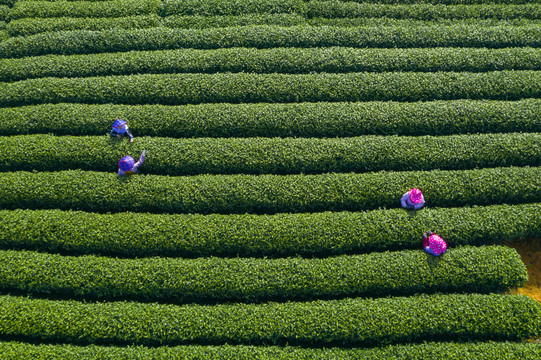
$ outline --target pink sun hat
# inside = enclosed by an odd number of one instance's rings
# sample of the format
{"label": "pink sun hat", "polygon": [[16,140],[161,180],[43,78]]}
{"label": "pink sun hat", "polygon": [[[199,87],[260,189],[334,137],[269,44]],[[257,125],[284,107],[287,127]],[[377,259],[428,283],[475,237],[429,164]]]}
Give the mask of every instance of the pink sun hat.
{"label": "pink sun hat", "polygon": [[422,202],[423,198],[422,191],[416,188],[412,188],[409,193],[409,198],[412,203],[417,204]]}
{"label": "pink sun hat", "polygon": [[436,254],[440,254],[446,251],[447,247],[447,245],[445,241],[439,235],[433,234],[428,238],[428,242],[429,246]]}
{"label": "pink sun hat", "polygon": [[126,172],[132,169],[135,163],[133,157],[129,156],[125,156],[119,161],[118,165],[120,169],[121,170]]}

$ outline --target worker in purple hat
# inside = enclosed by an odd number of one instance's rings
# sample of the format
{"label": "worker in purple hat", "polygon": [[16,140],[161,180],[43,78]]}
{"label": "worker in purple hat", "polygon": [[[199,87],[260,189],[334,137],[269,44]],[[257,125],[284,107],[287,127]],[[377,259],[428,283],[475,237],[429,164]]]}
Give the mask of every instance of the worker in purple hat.
{"label": "worker in purple hat", "polygon": [[137,173],[138,171],[139,166],[143,164],[145,157],[146,152],[144,149],[143,151],[138,162],[135,163],[133,157],[129,156],[125,156],[119,161],[118,166],[119,166],[118,175],[132,175]]}
{"label": "worker in purple hat", "polygon": [[129,141],[133,143],[133,136],[128,127],[127,122],[128,121],[122,120],[117,118],[114,123],[112,127],[112,129],[110,133],[110,136],[120,138],[127,135],[129,137]]}
{"label": "worker in purple hat", "polygon": [[400,201],[403,208],[409,209],[411,210],[415,210],[419,209],[424,206],[425,202],[424,197],[421,191],[422,190],[420,190],[416,188],[412,188],[412,189],[403,195]]}
{"label": "worker in purple hat", "polygon": [[439,256],[445,252],[447,248],[447,243],[439,235],[435,234],[430,231],[423,234],[423,247],[425,251],[434,256]]}

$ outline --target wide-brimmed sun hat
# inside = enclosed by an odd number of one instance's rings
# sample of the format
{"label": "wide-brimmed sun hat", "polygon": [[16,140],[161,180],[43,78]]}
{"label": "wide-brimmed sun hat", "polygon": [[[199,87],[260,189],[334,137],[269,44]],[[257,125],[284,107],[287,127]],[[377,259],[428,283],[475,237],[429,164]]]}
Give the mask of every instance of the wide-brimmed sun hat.
{"label": "wide-brimmed sun hat", "polygon": [[419,189],[415,188],[413,188],[410,190],[409,197],[411,202],[416,204],[422,202],[422,193]]}
{"label": "wide-brimmed sun hat", "polygon": [[127,123],[128,122],[120,119],[116,119],[112,127],[114,128],[115,127],[119,127]]}
{"label": "wide-brimmed sun hat", "polygon": [[135,163],[133,157],[129,156],[124,156],[119,162],[118,164],[119,168],[123,171],[128,171],[132,169]]}
{"label": "wide-brimmed sun hat", "polygon": [[440,254],[446,251],[447,247],[447,244],[444,239],[439,236],[440,235],[432,234],[428,239],[429,245],[430,247],[435,253]]}

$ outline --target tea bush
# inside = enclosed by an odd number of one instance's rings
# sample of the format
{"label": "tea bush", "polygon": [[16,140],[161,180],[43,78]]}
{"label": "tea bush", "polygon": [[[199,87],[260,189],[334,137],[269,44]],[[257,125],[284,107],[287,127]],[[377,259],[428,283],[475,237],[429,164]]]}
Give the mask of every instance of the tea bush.
{"label": "tea bush", "polygon": [[373,348],[308,348],[288,346],[281,347],[275,346],[252,346],[242,345],[200,346],[194,345],[153,347],[135,346],[124,347],[89,345],[85,346],[79,346],[67,344],[56,345],[15,342],[0,342],[0,350],[6,359],[15,360],[26,360],[30,358],[37,360],[42,360],[54,358],[71,359],[129,359],[140,358],[161,360],[182,359],[209,359],[232,358],[243,360],[292,359],[307,360],[318,359],[355,360],[360,358],[369,360],[377,360],[384,359],[395,360],[407,358],[424,360],[428,357],[436,358],[440,357],[457,359],[457,360],[488,357],[495,360],[502,360],[514,357],[526,359],[534,359],[541,356],[541,348],[538,344],[521,342],[482,342],[460,343],[446,342],[384,346]]}
{"label": "tea bush", "polygon": [[407,137],[403,136],[370,136],[328,139],[300,138],[214,138],[180,139],[149,137],[138,137],[133,144],[106,136],[96,137],[74,136],[30,135],[6,137],[0,137],[0,148],[10,149],[8,153],[0,158],[0,171],[53,171],[76,169],[100,171],[115,171],[119,160],[127,154],[137,155],[144,149],[153,153],[152,160],[145,164],[145,173],[163,175],[232,174],[314,174],[332,172],[366,172],[386,170],[397,171],[429,170],[433,169],[454,170],[507,166],[541,166],[541,134],[506,133],[502,134],[493,134]]}
{"label": "tea bush", "polygon": [[[431,208],[431,204],[414,214],[401,209],[377,210],[362,212],[283,213],[272,215],[243,214],[239,215],[157,214],[126,212],[122,213],[102,214],[74,211],[48,210],[0,210],[0,248],[36,250],[55,253],[80,254],[91,254],[126,257],[148,257],[155,256],[178,257],[198,257],[211,256],[242,257],[327,256],[390,250],[419,249],[421,234],[430,229],[441,235],[451,247],[466,245],[484,245],[497,244],[530,236],[541,236],[541,204],[497,205],[481,207]],[[133,227],[138,231],[126,231],[126,227]]]}
{"label": "tea bush", "polygon": [[156,27],[161,24],[161,18],[157,15],[154,14],[150,15],[138,15],[122,17],[108,18],[79,18],[61,17],[52,19],[50,18],[26,18],[12,21],[8,24],[7,29],[10,36],[27,36],[45,32],[63,31],[70,30],[95,30],[118,29],[136,29]]}
{"label": "tea bush", "polygon": [[479,293],[500,292],[525,285],[528,277],[525,266],[515,249],[499,246],[467,247],[449,249],[441,258],[435,259],[421,250],[351,255],[318,259],[287,258],[283,259],[219,258],[214,257],[193,259],[152,258],[144,259],[115,259],[91,256],[73,257],[22,251],[0,251],[0,289],[7,291],[20,291],[30,294],[51,294],[100,299],[129,299],[149,301],[197,302],[209,300],[260,302],[270,300],[289,300],[312,299],[342,296],[364,296],[409,295],[417,293],[448,292],[470,292]]}
{"label": "tea bush", "polygon": [[336,102],[270,104],[266,103],[244,104],[207,104],[180,106],[146,105],[78,104],[46,104],[8,108],[0,108],[0,135],[11,135],[39,133],[52,133],[60,135],[104,135],[117,117],[127,120],[134,134],[140,136],[177,137],[345,137],[364,135],[401,135],[405,136],[434,135],[446,135],[472,133],[541,132],[541,99],[526,99],[516,101],[454,100],[423,102]]}
{"label": "tea bush", "polygon": [[526,296],[468,294],[464,295],[440,295],[369,299],[358,298],[335,301],[325,301],[247,304],[241,303],[211,306],[189,305],[180,306],[123,302],[101,303],[82,303],[74,301],[52,301],[0,295],[0,325],[5,336],[29,340],[68,342],[74,344],[98,343],[140,345],[222,344],[269,345],[350,345],[383,346],[387,344],[445,339],[451,341],[519,340],[540,335],[541,304]]}
{"label": "tea bush", "polygon": [[63,102],[131,104],[159,104],[172,105],[210,103],[246,103],[267,102],[274,103],[327,101],[331,102],[354,101],[412,101],[468,99],[514,100],[541,97],[541,71],[496,71],[483,73],[462,73],[446,72],[426,73],[404,72],[380,73],[312,74],[293,75],[285,74],[220,73],[214,74],[150,74],[119,76],[79,78],[46,78],[25,80],[12,83],[0,83],[0,107]]}
{"label": "tea bush", "polygon": [[10,15],[12,19],[31,18],[76,17],[82,18],[117,17],[122,17],[136,15],[143,15],[157,13],[161,0],[116,0],[114,1],[17,1],[11,10]]}
{"label": "tea bush", "polygon": [[[50,55],[12,59],[0,59],[0,81],[13,81],[44,77],[78,77],[162,73],[205,73],[228,72],[275,73],[301,74],[315,72],[339,73],[350,72],[391,72],[395,71],[434,72],[442,71],[465,72],[480,72],[506,70],[541,70],[541,55],[539,50],[534,48],[481,49],[474,48],[398,49],[362,49],[334,47],[330,48],[282,48],[264,49],[242,48],[206,50],[185,49],[181,50],[145,51],[64,56],[60,55]],[[144,17],[141,26],[146,27],[153,26],[153,19]],[[127,27],[132,23],[133,18],[125,18]],[[124,23],[120,21],[111,26],[123,27]],[[10,22],[10,29],[15,22]],[[87,24],[93,26],[90,20]]]}
{"label": "tea bush", "polygon": [[[435,207],[446,207],[541,202],[541,167],[510,167],[469,170],[445,171],[383,172],[359,174],[284,175],[201,175],[181,177],[174,177],[153,175],[120,177],[114,172],[108,173],[87,171],[33,172],[0,173],[0,209],[26,208],[31,209],[68,209],[101,212],[118,211],[188,213],[260,213],[333,211],[350,210],[357,211],[400,206],[399,198],[413,186],[424,190],[426,201]],[[147,161],[151,161],[152,153],[147,153]]]}
{"label": "tea bush", "polygon": [[305,25],[288,27],[274,26],[251,26],[227,28],[193,29],[180,29],[158,28],[125,30],[121,29],[98,31],[88,31],[82,30],[44,33],[23,37],[14,37],[0,42],[0,58],[12,58],[50,54],[82,54],[139,50],[160,50],[184,48],[211,49],[239,47],[271,48],[278,47],[329,47],[333,46],[362,48],[459,47],[480,47],[495,48],[518,47],[541,47],[541,26],[537,24],[518,26],[508,26],[502,25],[482,27],[475,24],[468,24],[417,26],[405,26],[401,25],[348,27],[312,26]]}

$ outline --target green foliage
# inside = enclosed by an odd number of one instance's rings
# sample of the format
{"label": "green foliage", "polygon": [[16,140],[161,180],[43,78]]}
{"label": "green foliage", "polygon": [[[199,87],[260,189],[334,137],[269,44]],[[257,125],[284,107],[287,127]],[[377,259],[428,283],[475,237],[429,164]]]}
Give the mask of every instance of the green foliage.
{"label": "green foliage", "polygon": [[149,74],[121,76],[77,78],[46,78],[25,80],[12,83],[0,83],[0,107],[49,103],[72,102],[91,103],[158,104],[172,105],[227,102],[234,103],[277,102],[360,101],[385,100],[408,101],[472,99],[514,100],[541,97],[541,71],[496,71],[484,73],[458,73],[448,72],[426,73],[400,72],[387,73],[305,74],[300,75],[280,74],[227,73],[207,74]]}
{"label": "green foliage", "polygon": [[250,360],[284,359],[307,360],[317,359],[354,360],[362,359],[379,360],[383,359],[392,360],[413,359],[442,358],[463,360],[482,359],[505,360],[513,358],[528,359],[536,359],[541,357],[541,348],[539,344],[519,342],[483,342],[457,343],[447,342],[381,346],[376,348],[308,348],[288,346],[281,347],[275,346],[250,346],[242,345],[200,346],[196,345],[152,347],[136,346],[120,347],[91,345],[79,346],[68,344],[55,345],[43,344],[38,345],[18,342],[0,342],[0,351],[6,360],[48,360],[52,358],[71,359],[94,359],[98,360],[109,359],[156,359],[174,360],[181,359],[227,359]]}
{"label": "green foliage", "polygon": [[[242,48],[207,50],[186,49],[182,50],[142,51],[122,53],[110,53],[66,56],[62,55],[49,55],[16,59],[0,59],[0,81],[13,81],[43,77],[79,77],[136,74],[145,73],[205,73],[228,72],[275,73],[298,74],[316,72],[338,73],[357,72],[391,72],[396,71],[435,72],[440,71],[469,72],[477,72],[503,70],[541,70],[541,54],[538,49],[530,48],[480,49],[473,48],[399,49],[362,49],[334,47],[330,48],[282,48],[264,49]],[[132,18],[126,18],[126,22],[117,22],[114,26],[130,26]],[[149,23],[144,18],[141,26],[152,26],[152,19],[148,17]],[[11,31],[17,22],[13,21],[8,25]]]}
{"label": "green foliage", "polygon": [[[243,214],[239,215],[155,214],[129,212],[109,214],[53,210],[0,210],[0,249],[25,249],[57,253],[88,254],[127,257],[167,256],[171,257],[236,256],[247,257],[326,256],[389,250],[418,249],[422,233],[430,229],[443,236],[450,247],[466,245],[486,245],[516,240],[528,236],[541,236],[541,204],[497,205],[485,207],[433,208],[429,206],[413,213],[400,209],[376,210],[365,212],[335,212],[263,215]],[[134,227],[138,231],[126,231],[126,226]]]}
{"label": "green foliage", "polygon": [[161,16],[177,15],[202,15],[206,16],[217,15],[239,15],[257,13],[269,14],[282,13],[302,13],[306,6],[304,0],[202,0],[167,0],[162,2],[160,13]]}
{"label": "green foliage", "polygon": [[503,4],[507,5],[512,4],[527,4],[536,1],[534,0],[489,0],[491,1],[483,0],[346,0],[349,1],[365,3],[373,3],[396,4],[413,4],[422,3],[435,4],[458,5],[462,5],[485,4],[488,2],[498,4]]}
{"label": "green foliage", "polygon": [[253,104],[203,104],[192,106],[130,105],[47,104],[12,108],[0,108],[0,134],[7,135],[42,133],[54,133],[60,135],[102,135],[116,117],[128,120],[130,128],[137,136],[182,137],[345,137],[364,135],[447,135],[465,133],[534,132],[541,132],[541,99],[526,99],[517,101],[457,100],[407,103],[407,102],[319,103]]}
{"label": "green foliage", "polygon": [[497,26],[481,27],[475,24],[439,25],[429,26],[361,26],[357,27],[299,26],[286,27],[276,26],[251,26],[228,28],[190,29],[178,29],[160,28],[125,30],[89,31],[84,30],[37,34],[25,37],[14,37],[0,43],[0,58],[7,58],[51,54],[81,54],[138,50],[160,50],[182,48],[215,49],[219,48],[242,47],[268,48],[277,47],[328,47],[332,46],[364,48],[369,47],[383,48],[432,47],[483,47],[494,48],[517,47],[541,47],[541,26],[537,24],[520,26]]}
{"label": "green foliage", "polygon": [[476,18],[454,19],[421,20],[383,17],[375,18],[360,17],[350,18],[325,18],[319,17],[307,18],[297,14],[256,14],[234,15],[215,15],[211,16],[191,15],[174,15],[163,18],[162,25],[167,27],[176,28],[183,28],[202,29],[212,27],[226,27],[256,25],[268,25],[291,26],[301,25],[322,26],[340,26],[344,27],[367,26],[375,27],[380,26],[400,26],[407,27],[418,26],[451,25],[502,26],[528,26],[540,23],[538,19],[514,18],[503,20],[492,18],[480,19]]}
{"label": "green foliage", "polygon": [[309,17],[323,17],[327,18],[346,17],[352,18],[359,17],[370,17],[374,18],[379,17],[422,20],[484,18],[503,19],[525,18],[530,19],[537,19],[541,18],[541,8],[540,4],[534,3],[514,5],[507,2],[504,7],[500,4],[496,4],[492,1],[480,4],[440,5],[435,5],[418,1],[408,4],[382,4],[367,2],[346,2],[333,0],[331,1],[314,1],[306,2],[304,8],[303,15]]}
{"label": "green foliage", "polygon": [[447,1],[447,6],[430,4],[423,1],[408,2],[390,1],[369,1],[360,3],[339,1],[262,0],[169,0],[162,3],[160,14],[164,16],[177,15],[185,15],[189,16],[198,15],[202,16],[255,14],[294,13],[309,17],[325,17],[329,18],[346,17],[374,17],[401,18],[431,20],[436,19],[491,18],[503,19],[516,18],[525,18],[536,19],[541,17],[541,9],[537,3],[522,5],[526,1],[507,1],[505,6],[491,2],[478,1],[464,5],[464,1]]}
{"label": "green foliage", "polygon": [[130,105],[47,104],[9,108],[0,108],[0,134],[7,135],[42,133],[52,133],[60,135],[102,135],[116,117],[128,120],[130,128],[137,136],[182,137],[345,137],[364,135],[447,135],[465,133],[532,132],[541,132],[541,99],[526,99],[517,101],[457,100],[407,103],[407,102],[318,103],[254,104],[203,104],[192,106]]}
{"label": "green foliage", "polygon": [[[502,168],[450,171],[385,172],[358,174],[289,175],[202,175],[182,177],[173,177],[152,175],[119,177],[116,173],[105,173],[86,171],[69,171],[36,173],[26,172],[0,173],[0,209],[26,208],[33,209],[47,209],[54,208],[103,212],[116,211],[191,213],[261,213],[366,210],[384,207],[398,207],[400,197],[413,186],[422,189],[427,202],[437,207],[541,202],[541,167],[513,168]],[[146,161],[150,164],[153,155],[150,151]],[[144,164],[141,169],[144,173]]]}
{"label": "green foliage", "polygon": [[313,174],[333,172],[366,172],[386,170],[397,171],[429,170],[433,169],[452,170],[505,166],[541,166],[541,133],[508,133],[440,136],[370,136],[328,139],[308,138],[214,138],[182,139],[147,137],[137,138],[136,144],[104,136],[96,137],[74,136],[26,135],[0,138],[0,148],[9,149],[8,153],[0,158],[0,171],[54,171],[76,169],[100,171],[115,171],[118,161],[128,153],[139,153],[144,149],[155,154],[145,167],[145,173],[163,175],[232,174]]}
{"label": "green foliage", "polygon": [[68,30],[94,30],[117,29],[135,29],[155,27],[159,26],[161,21],[158,15],[153,14],[149,15],[140,15],[112,18],[72,18],[68,17],[52,18],[27,18],[11,21],[7,28],[10,36],[26,36],[44,32]]}
{"label": "green foliage", "polygon": [[7,296],[0,296],[0,326],[4,336],[30,340],[71,342],[75,344],[96,343],[143,345],[217,344],[316,345],[379,345],[437,339],[456,340],[517,340],[541,335],[541,306],[534,300],[525,296],[468,294],[464,295],[441,295],[370,299],[355,298],[336,301],[325,301],[252,304],[233,304],[209,306],[189,305],[181,306],[122,302],[114,303],[80,303],[73,301],[61,301],[39,300]]}
{"label": "green foliage", "polygon": [[123,17],[137,15],[157,14],[160,0],[116,0],[114,1],[17,1],[11,10],[10,15],[12,19],[32,18],[77,17],[83,18],[92,17]]}
{"label": "green foliage", "polygon": [[[91,256],[72,257],[23,251],[0,251],[0,289],[37,295],[51,294],[107,300],[128,299],[151,301],[193,302],[214,301],[240,301],[259,302],[271,300],[294,300],[349,296],[364,296],[409,295],[417,293],[449,292],[468,292],[481,293],[500,292],[524,285],[528,277],[525,266],[515,249],[500,246],[466,247],[450,249],[438,259],[421,250],[377,253],[312,259],[293,258],[277,259],[234,258],[228,259],[212,257],[193,259],[153,258],[141,259],[115,259]],[[129,232],[129,224],[124,224]]]}
{"label": "green foliage", "polygon": [[[0,286],[1,292],[86,301],[52,301],[0,296],[0,338],[67,345],[33,345],[0,341],[1,358],[231,358],[510,358],[539,359],[540,346],[514,343],[474,343],[487,340],[518,340],[541,336],[541,306],[527,297],[470,294],[312,301],[347,296],[377,297],[442,292],[499,292],[525,283],[526,269],[515,250],[498,246],[476,247],[541,234],[541,167],[508,167],[540,165],[541,4],[530,0],[361,0],[349,1],[259,0],[196,0],[34,1],[0,0],[0,172],[0,181]],[[430,229],[444,236],[451,248],[438,259],[421,251],[419,234]],[[138,156],[143,147],[149,152],[140,176],[117,177],[115,164],[122,155]],[[413,186],[423,189],[428,206],[414,213],[399,209],[399,197]],[[137,138],[134,145],[105,135],[115,117],[127,119]],[[138,303],[90,303],[116,299],[205,304],[180,306]],[[219,301],[263,302],[273,299],[286,303],[207,305]],[[381,347],[381,345],[435,340],[458,341]],[[284,345],[288,347],[251,347],[251,345]],[[102,348],[96,344],[130,346]]]}
{"label": "green foliage", "polygon": [[10,9],[7,5],[0,5],[0,21],[5,21],[9,19]]}
{"label": "green foliage", "polygon": [[162,25],[171,28],[182,28],[201,29],[213,27],[231,27],[235,26],[264,25],[293,26],[297,25],[308,24],[309,20],[299,15],[295,14],[280,13],[276,14],[272,13],[264,13],[260,14],[230,15],[200,16],[202,15],[174,15],[163,18]]}

